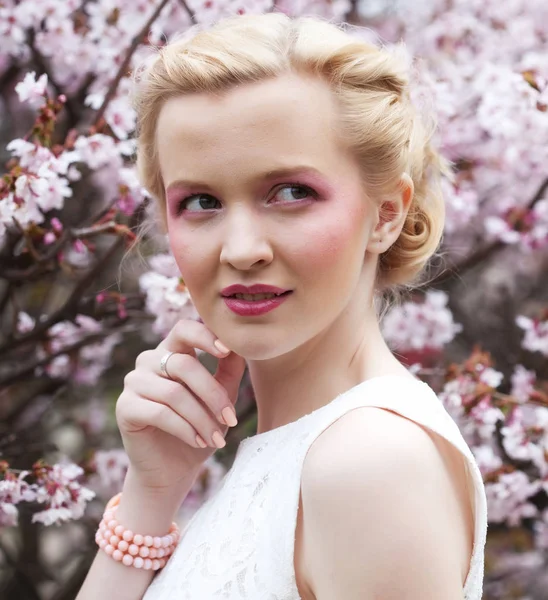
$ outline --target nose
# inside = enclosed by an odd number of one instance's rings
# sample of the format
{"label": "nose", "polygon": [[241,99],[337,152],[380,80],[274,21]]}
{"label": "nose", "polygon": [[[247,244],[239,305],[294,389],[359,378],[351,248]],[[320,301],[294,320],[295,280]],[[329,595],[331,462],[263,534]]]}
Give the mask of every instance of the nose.
{"label": "nose", "polygon": [[221,264],[231,266],[239,270],[248,270],[256,266],[263,266],[269,264],[273,258],[273,250],[258,216],[250,210],[244,209],[225,216],[224,229],[222,235],[222,247],[220,257]]}

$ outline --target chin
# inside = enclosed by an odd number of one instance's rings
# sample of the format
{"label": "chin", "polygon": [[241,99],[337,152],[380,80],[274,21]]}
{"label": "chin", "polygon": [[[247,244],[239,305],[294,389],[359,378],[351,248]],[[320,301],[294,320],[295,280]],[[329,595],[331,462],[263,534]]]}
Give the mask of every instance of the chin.
{"label": "chin", "polygon": [[247,361],[261,361],[274,359],[290,352],[297,346],[288,342],[288,336],[281,336],[278,341],[272,336],[261,336],[257,339],[256,335],[252,332],[245,335],[242,331],[240,335],[231,335],[227,332],[224,336],[219,336],[229,348],[241,356]]}

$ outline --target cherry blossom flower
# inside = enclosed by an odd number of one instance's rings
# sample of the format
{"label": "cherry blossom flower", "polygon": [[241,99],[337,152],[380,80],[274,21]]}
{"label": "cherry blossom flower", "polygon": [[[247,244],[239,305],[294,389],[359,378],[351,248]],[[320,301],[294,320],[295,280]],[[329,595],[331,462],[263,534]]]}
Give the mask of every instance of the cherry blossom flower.
{"label": "cherry blossom flower", "polygon": [[33,108],[41,107],[45,102],[45,97],[44,97],[47,87],[48,79],[46,74],[41,75],[37,81],[35,71],[26,73],[24,80],[16,85],[15,89],[21,102],[26,102]]}
{"label": "cherry blossom flower", "polygon": [[30,485],[25,481],[25,477],[29,474],[29,471],[23,471],[18,475],[8,471],[4,476],[4,480],[0,480],[0,527],[9,526],[14,526],[18,524],[18,510],[16,505],[23,501],[31,502],[36,499],[36,494]]}
{"label": "cherry blossom flower", "polygon": [[112,137],[102,134],[95,134],[90,136],[79,136],[75,143],[75,148],[78,152],[82,161],[91,169],[98,169],[109,164],[113,161],[121,167],[121,160],[115,142]]}
{"label": "cherry blossom flower", "polygon": [[[514,408],[511,417],[505,426],[500,429],[503,436],[503,446],[509,456],[517,460],[533,461],[542,477],[548,476],[548,428],[546,424],[548,420],[548,409],[541,407],[532,408],[523,406]],[[545,423],[544,427],[540,426],[541,421]]]}
{"label": "cherry blossom flower", "polygon": [[[68,355],[62,354],[53,359],[44,369],[51,377],[62,378],[73,377],[75,382],[87,385],[94,385],[105,370],[109,367],[113,349],[122,339],[120,333],[115,333],[104,337],[101,341],[83,346],[78,353],[77,368],[72,364]],[[85,315],[77,315],[74,323],[67,321],[58,322],[49,329],[49,349],[51,353],[56,353],[67,347],[75,344],[88,335],[94,333],[99,333],[104,329],[99,321]],[[37,374],[41,373],[43,368],[37,368]]]}
{"label": "cherry blossom flower", "polygon": [[462,325],[454,323],[452,314],[447,307],[448,297],[444,292],[429,290],[426,295],[423,303],[407,302],[402,305],[392,308],[384,318],[382,324],[383,334],[388,343],[400,351],[413,350],[440,350],[454,338],[455,334],[462,330]]}
{"label": "cherry blossom flower", "polygon": [[35,324],[35,319],[23,311],[18,312],[17,331],[20,333],[26,333],[30,331],[34,328]]}
{"label": "cherry blossom flower", "polygon": [[106,496],[111,496],[121,491],[123,484],[129,465],[129,459],[124,449],[113,449],[111,450],[97,450],[94,454],[94,463],[97,477],[90,479],[89,484],[93,489],[100,491]]}
{"label": "cherry blossom flower", "polygon": [[[140,276],[139,281],[140,290],[146,295],[146,308],[148,312],[156,317],[152,327],[155,334],[166,335],[179,319],[186,318],[197,319],[199,316],[192,302],[189,294],[180,277],[181,276],[166,276],[154,271],[148,271]],[[161,258],[164,264],[170,259]],[[154,264],[154,258],[151,263]]]}
{"label": "cherry blossom flower", "polygon": [[76,480],[82,476],[84,472],[82,468],[73,463],[67,461],[42,469],[34,469],[38,474],[36,483],[31,486],[36,495],[35,501],[47,505],[46,509],[33,514],[32,523],[40,522],[45,525],[58,524],[64,521],[80,519],[83,515],[88,501],[95,497],[96,493],[89,489],[80,485]]}
{"label": "cherry blossom flower", "polygon": [[527,370],[521,363],[514,366],[514,371],[511,377],[512,388],[511,393],[517,400],[524,403],[528,401],[530,396],[534,389],[534,384],[536,380],[536,373],[531,370]]}
{"label": "cherry blossom flower", "polygon": [[525,336],[522,342],[523,348],[532,352],[540,351],[543,355],[548,357],[548,320],[532,319],[521,315],[516,318],[516,324],[525,331]]}
{"label": "cherry blossom flower", "polygon": [[483,476],[496,470],[502,466],[503,460],[497,451],[491,445],[484,444],[471,448],[479,468]]}
{"label": "cherry blossom flower", "polygon": [[135,211],[142,203],[144,199],[150,196],[141,185],[138,179],[135,168],[122,168],[119,172],[119,184],[120,196],[117,203],[118,208],[126,215],[132,215]]}
{"label": "cherry blossom flower", "polygon": [[523,518],[534,517],[538,515],[538,508],[528,500],[540,489],[540,481],[532,482],[524,472],[518,470],[511,473],[501,474],[496,483],[486,483],[486,493],[488,504],[488,512],[490,521],[494,523],[505,523],[510,527],[519,525]]}

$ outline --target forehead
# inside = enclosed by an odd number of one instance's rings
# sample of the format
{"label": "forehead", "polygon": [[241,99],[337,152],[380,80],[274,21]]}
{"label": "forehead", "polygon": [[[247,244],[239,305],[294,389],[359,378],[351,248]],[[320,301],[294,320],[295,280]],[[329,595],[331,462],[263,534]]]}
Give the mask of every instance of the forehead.
{"label": "forehead", "polygon": [[278,78],[250,84],[242,84],[221,94],[205,93],[185,95],[169,99],[162,108],[158,119],[156,135],[160,165],[166,186],[173,179],[189,172],[228,174],[233,168],[239,172],[254,165],[271,168],[273,162],[283,157],[284,163],[318,161],[317,167],[332,165],[335,159],[340,158],[342,149],[337,142],[336,109],[335,99],[327,84],[319,79],[290,74]]}

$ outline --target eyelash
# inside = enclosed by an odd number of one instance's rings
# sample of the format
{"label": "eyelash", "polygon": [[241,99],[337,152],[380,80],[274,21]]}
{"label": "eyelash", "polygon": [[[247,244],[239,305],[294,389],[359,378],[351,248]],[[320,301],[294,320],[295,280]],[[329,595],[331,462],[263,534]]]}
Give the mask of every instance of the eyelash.
{"label": "eyelash", "polygon": [[[280,186],[276,193],[286,188],[299,188],[303,189],[308,192],[311,197],[318,198],[318,193],[307,185],[295,183],[291,183],[289,184],[284,184]],[[193,198],[197,196],[207,196],[214,197],[207,194],[201,194],[193,194],[186,197],[177,202],[175,212],[176,216],[179,216],[183,213],[187,203]],[[209,210],[217,210],[215,209],[206,209],[202,211],[191,211],[194,212],[206,212]],[[300,204],[300,200],[295,202],[285,203],[287,204]]]}

